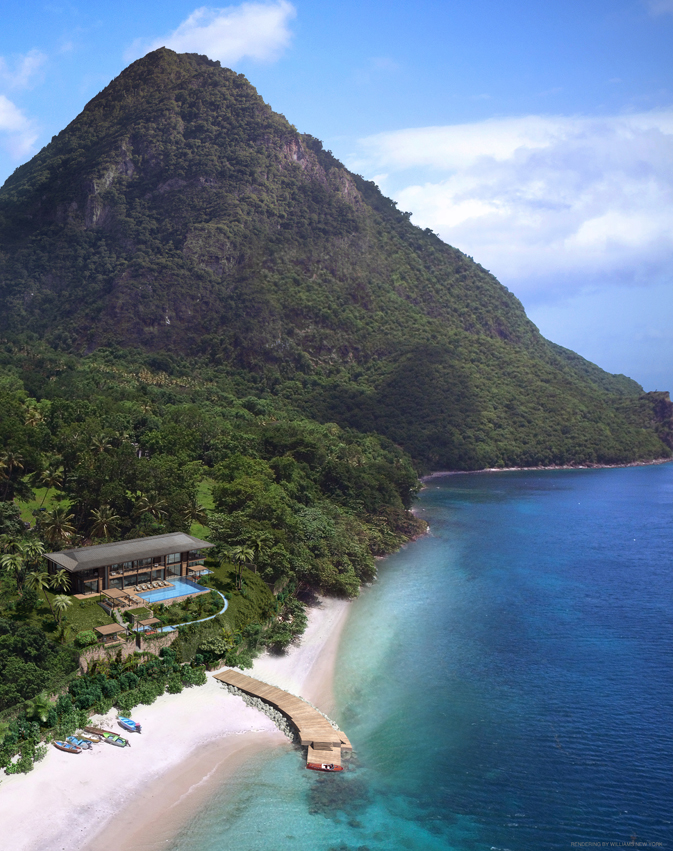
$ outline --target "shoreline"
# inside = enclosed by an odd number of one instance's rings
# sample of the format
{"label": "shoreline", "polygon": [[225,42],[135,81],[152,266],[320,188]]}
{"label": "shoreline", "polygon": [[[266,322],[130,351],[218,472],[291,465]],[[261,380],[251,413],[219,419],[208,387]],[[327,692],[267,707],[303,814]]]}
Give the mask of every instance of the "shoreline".
{"label": "shoreline", "polygon": [[[234,776],[243,763],[266,748],[294,747],[267,717],[224,690],[211,671],[205,686],[186,689],[179,695],[164,694],[151,705],[135,707],[134,716],[143,726],[144,734],[130,736],[132,748],[119,750],[103,743],[75,757],[50,747],[47,755],[28,775],[13,775],[0,781],[0,819],[4,835],[3,845],[15,851],[147,851],[166,844],[222,784]],[[248,673],[307,699],[328,714],[334,709],[333,677],[340,638],[350,606],[347,600],[320,598],[318,604],[309,608],[309,622],[301,641],[283,656],[261,655]],[[116,726],[116,710],[99,724]]]}
{"label": "shoreline", "polygon": [[506,467],[484,468],[477,470],[457,470],[435,471],[419,478],[422,483],[441,477],[456,475],[465,475],[479,473],[510,472],[519,471],[539,471],[604,469],[615,469],[659,465],[667,463],[673,463],[673,458],[662,458],[646,461],[636,461],[620,464],[610,464],[588,463],[584,465],[575,464],[522,467]]}

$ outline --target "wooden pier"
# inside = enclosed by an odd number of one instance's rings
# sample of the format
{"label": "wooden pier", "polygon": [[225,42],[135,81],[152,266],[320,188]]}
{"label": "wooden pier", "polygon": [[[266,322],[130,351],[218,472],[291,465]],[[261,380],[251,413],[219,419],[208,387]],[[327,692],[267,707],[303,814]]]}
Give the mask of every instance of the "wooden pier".
{"label": "wooden pier", "polygon": [[283,714],[297,729],[301,746],[308,746],[307,767],[330,765],[336,770],[342,769],[342,753],[350,755],[352,748],[348,737],[341,731],[335,730],[327,719],[317,710],[300,698],[280,689],[230,669],[213,676],[213,677],[271,705]]}

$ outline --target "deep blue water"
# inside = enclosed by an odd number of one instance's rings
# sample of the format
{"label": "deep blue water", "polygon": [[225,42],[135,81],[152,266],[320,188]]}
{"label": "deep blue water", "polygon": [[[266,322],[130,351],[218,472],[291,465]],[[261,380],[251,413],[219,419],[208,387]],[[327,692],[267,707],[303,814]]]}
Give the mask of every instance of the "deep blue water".
{"label": "deep blue water", "polygon": [[416,509],[430,523],[431,533],[380,563],[379,579],[356,600],[342,644],[335,685],[340,704],[336,717],[358,751],[355,769],[342,775],[322,776],[305,771],[300,754],[290,748],[250,761],[235,781],[225,785],[175,839],[171,851],[379,849],[483,851],[487,849],[568,849],[578,842],[673,843],[673,464],[625,469],[523,472],[450,476],[432,481],[419,497]]}

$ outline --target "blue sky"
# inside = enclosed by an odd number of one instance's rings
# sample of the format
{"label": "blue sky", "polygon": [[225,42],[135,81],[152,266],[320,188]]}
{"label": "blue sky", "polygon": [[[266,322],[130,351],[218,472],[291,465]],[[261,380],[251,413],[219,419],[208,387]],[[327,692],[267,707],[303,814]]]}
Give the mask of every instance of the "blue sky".
{"label": "blue sky", "polygon": [[281,0],[206,7],[180,0],[104,3],[26,1],[5,7],[0,35],[0,182],[78,114],[84,105],[131,61],[162,43],[177,50],[204,53],[247,75],[267,102],[301,130],[319,137],[348,167],[372,179],[423,227],[429,227],[487,267],[523,301],[529,315],[546,336],[579,352],[609,371],[629,374],[649,389],[673,389],[673,0],[585,0],[432,2]]}

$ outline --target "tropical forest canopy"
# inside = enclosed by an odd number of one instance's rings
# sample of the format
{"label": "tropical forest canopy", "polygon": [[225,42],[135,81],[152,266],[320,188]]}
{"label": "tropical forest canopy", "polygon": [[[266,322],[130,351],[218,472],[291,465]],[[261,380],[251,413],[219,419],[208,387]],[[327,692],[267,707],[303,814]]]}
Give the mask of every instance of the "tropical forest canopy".
{"label": "tropical forest canopy", "polygon": [[302,134],[267,105],[245,78],[201,56],[160,49],[135,62],[87,105],[81,114],[31,161],[15,171],[0,192],[0,331],[10,354],[33,342],[84,359],[95,351],[148,353],[150,367],[170,374],[184,370],[203,379],[212,370],[289,415],[386,436],[410,454],[419,469],[575,463],[618,463],[670,455],[671,409],[665,394],[647,394],[631,379],[608,374],[574,354],[545,340],[526,316],[520,302],[485,269],[429,231],[419,229],[369,182],[345,169],[315,138]]}

